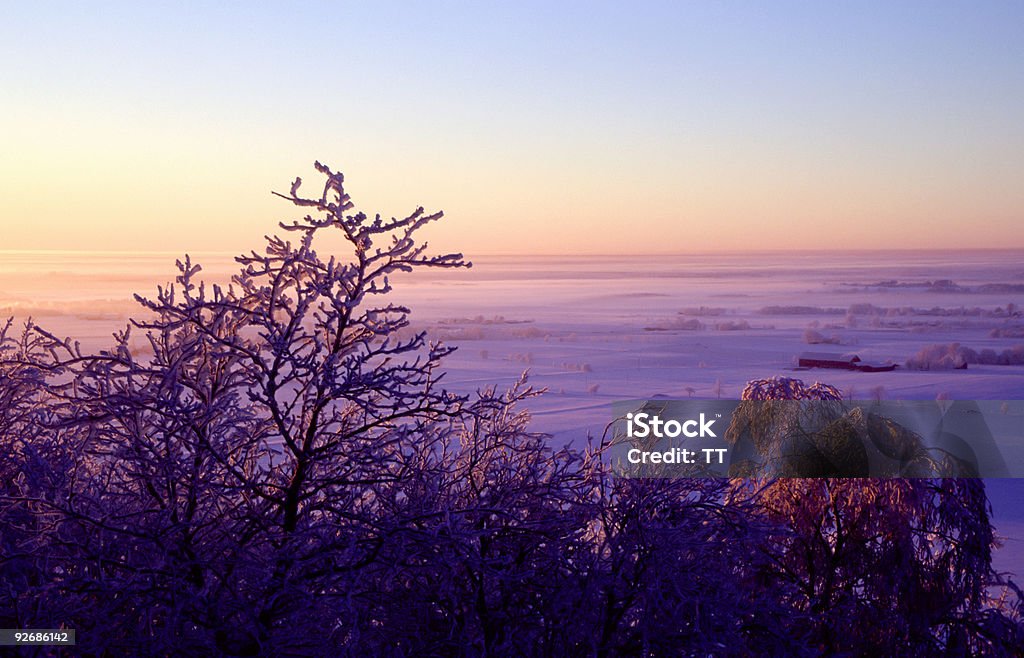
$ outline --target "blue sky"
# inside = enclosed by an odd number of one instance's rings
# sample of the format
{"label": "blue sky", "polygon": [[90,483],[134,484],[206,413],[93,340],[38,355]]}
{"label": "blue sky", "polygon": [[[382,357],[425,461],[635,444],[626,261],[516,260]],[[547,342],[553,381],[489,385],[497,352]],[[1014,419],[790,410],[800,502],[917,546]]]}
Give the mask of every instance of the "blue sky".
{"label": "blue sky", "polygon": [[1019,230],[1024,194],[1017,180],[1024,169],[1024,3],[645,3],[635,6],[588,3],[408,3],[353,4],[139,3],[9,5],[0,31],[1,121],[9,132],[0,162],[0,214],[7,248],[156,249],[240,249],[268,230],[290,210],[268,195],[298,175],[314,179],[309,163],[318,158],[347,171],[350,191],[359,205],[397,215],[420,205],[447,210],[448,220],[434,231],[445,246],[477,253],[611,252],[690,251],[772,248],[1024,246]]}

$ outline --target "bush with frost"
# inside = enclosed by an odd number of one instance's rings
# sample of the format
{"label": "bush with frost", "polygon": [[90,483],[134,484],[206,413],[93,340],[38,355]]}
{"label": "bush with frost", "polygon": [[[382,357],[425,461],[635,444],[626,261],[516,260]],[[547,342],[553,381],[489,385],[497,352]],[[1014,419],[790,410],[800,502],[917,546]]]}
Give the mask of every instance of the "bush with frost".
{"label": "bush with frost", "polygon": [[998,352],[990,348],[982,349],[980,352],[957,343],[933,344],[923,348],[906,362],[906,366],[911,369],[922,370],[943,370],[965,368],[969,364],[996,365],[1024,365],[1024,345],[1017,345]]}

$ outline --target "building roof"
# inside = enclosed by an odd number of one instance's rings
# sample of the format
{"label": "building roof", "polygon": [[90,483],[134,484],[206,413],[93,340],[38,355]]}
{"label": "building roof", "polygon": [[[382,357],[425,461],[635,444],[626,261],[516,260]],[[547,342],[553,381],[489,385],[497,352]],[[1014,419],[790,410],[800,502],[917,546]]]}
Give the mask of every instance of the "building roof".
{"label": "building roof", "polygon": [[829,361],[852,363],[859,362],[860,358],[855,354],[842,354],[813,352],[804,352],[799,355],[799,359],[804,360]]}

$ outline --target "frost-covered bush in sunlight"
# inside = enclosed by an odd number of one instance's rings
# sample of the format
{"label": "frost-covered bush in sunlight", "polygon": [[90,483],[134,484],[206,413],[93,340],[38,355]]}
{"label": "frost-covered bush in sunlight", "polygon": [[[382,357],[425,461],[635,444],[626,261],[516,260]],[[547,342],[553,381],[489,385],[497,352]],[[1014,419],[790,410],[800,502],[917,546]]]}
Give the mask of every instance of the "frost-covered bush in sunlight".
{"label": "frost-covered bush in sunlight", "polygon": [[[991,554],[995,541],[982,479],[864,479],[852,478],[774,479],[754,478],[741,485],[756,491],[761,514],[789,530],[778,540],[758,547],[769,555],[767,581],[792,606],[791,631],[829,655],[1010,655],[1024,645],[1024,626],[1020,624],[1019,600],[1010,606],[989,597],[1002,584],[1006,593],[1019,592],[992,570]],[[751,382],[743,392],[743,400],[813,400],[836,401],[842,398],[836,388],[818,383],[808,386],[798,379],[776,378]],[[770,425],[785,419],[773,417],[762,420]],[[773,406],[759,407],[771,416]]]}

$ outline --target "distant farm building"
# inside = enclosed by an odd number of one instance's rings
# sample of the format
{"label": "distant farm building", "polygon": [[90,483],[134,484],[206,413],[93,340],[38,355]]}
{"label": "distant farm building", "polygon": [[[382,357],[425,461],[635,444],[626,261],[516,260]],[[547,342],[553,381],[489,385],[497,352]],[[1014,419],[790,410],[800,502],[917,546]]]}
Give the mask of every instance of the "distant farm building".
{"label": "distant farm building", "polygon": [[799,366],[809,368],[824,368],[854,370],[861,360],[858,355],[852,354],[843,355],[837,354],[809,352],[805,352],[799,356]]}
{"label": "distant farm building", "polygon": [[803,368],[821,368],[851,370],[866,372],[876,372],[891,371],[895,369],[895,364],[872,364],[863,362],[857,354],[840,354],[805,352],[798,357],[798,367]]}

